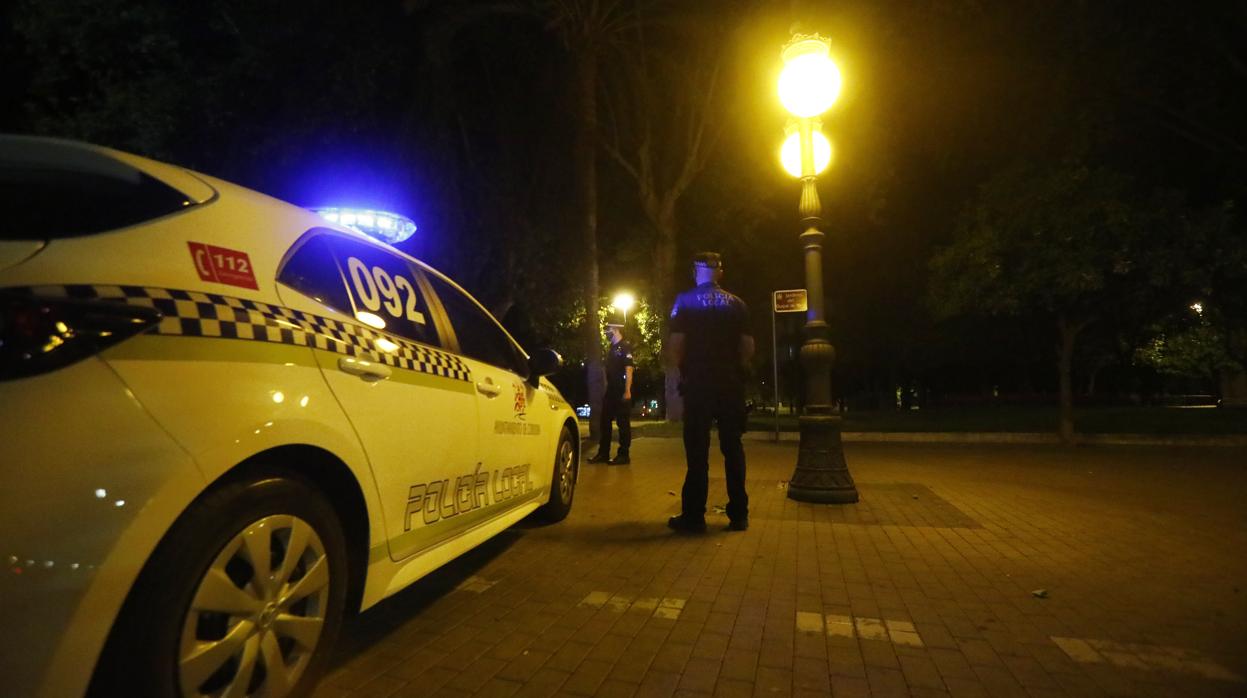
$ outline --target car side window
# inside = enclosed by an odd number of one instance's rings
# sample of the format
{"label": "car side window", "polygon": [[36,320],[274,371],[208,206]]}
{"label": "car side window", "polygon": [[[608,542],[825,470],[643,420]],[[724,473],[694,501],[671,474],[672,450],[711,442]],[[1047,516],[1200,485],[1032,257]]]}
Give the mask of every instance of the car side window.
{"label": "car side window", "polygon": [[325,234],[308,239],[283,266],[278,275],[279,281],[353,318],[362,324],[416,341],[436,346],[440,344],[427,303],[416,280],[418,272],[409,261],[377,247],[338,235]]}
{"label": "car side window", "polygon": [[417,271],[409,261],[375,246],[348,238],[336,236],[329,241],[352,302],[352,315],[365,325],[395,333],[413,340],[433,345],[438,345],[437,333],[430,310],[417,281]]}
{"label": "car side window", "polygon": [[522,353],[491,316],[483,310],[465,293],[435,274],[426,274],[443,306],[458,339],[462,352],[471,358],[527,376],[528,372],[527,363]]}
{"label": "car side window", "polygon": [[306,238],[293,254],[289,256],[278,272],[277,281],[324,305],[347,315],[353,315],[350,298],[325,235],[315,235]]}

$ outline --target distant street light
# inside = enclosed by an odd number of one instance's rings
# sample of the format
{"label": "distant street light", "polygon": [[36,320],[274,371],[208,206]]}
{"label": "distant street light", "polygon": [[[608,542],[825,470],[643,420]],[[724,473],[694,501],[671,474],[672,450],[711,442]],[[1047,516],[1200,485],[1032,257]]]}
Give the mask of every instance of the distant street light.
{"label": "distant street light", "polygon": [[831,59],[829,41],[815,34],[794,36],[783,50],[784,68],[779,79],[779,93],[782,104],[795,116],[796,129],[781,150],[781,160],[788,171],[803,180],[799,210],[805,230],[799,237],[805,251],[805,277],[808,301],[806,336],[800,352],[807,379],[805,408],[800,418],[800,445],[797,463],[787,489],[789,498],[799,501],[821,503],[850,503],[858,501],[859,496],[845,461],[841,438],[840,417],[832,413],[830,373],[834,353],[825,318],[821,250],[823,239],[821,212],[815,177],[831,161],[831,144],[821,133],[818,117],[833,104],[841,89],[841,75]]}
{"label": "distant street light", "polygon": [[636,299],[631,293],[625,292],[620,292],[615,295],[612,301],[612,307],[622,312],[623,318],[623,324],[626,329],[626,319],[628,311],[635,305]]}

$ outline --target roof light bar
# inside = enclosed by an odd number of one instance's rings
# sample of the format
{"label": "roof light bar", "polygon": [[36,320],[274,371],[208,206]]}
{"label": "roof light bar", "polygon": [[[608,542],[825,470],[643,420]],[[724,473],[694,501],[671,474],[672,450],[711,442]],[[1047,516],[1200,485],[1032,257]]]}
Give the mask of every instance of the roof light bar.
{"label": "roof light bar", "polygon": [[310,209],[331,222],[348,227],[392,245],[408,239],[416,232],[417,226],[410,218],[390,212],[368,209],[358,209],[339,207],[322,207]]}

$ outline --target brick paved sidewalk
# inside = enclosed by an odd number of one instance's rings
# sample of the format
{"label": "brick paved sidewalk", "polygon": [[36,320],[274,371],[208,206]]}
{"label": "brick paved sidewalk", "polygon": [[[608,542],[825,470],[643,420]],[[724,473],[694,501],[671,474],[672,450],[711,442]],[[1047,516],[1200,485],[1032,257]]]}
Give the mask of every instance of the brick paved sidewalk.
{"label": "brick paved sidewalk", "polygon": [[[721,532],[726,517],[710,515],[711,531],[703,536],[675,535],[663,523],[678,510],[683,467],[678,439],[642,439],[634,443],[632,466],[584,466],[572,516],[559,526],[518,526],[347,624],[335,666],[316,696],[539,695],[664,696],[869,696],[1247,695],[1247,455],[1240,449],[854,444],[845,449],[863,500],[857,505],[833,507],[793,503],[782,488],[795,460],[795,445],[748,444],[752,528],[746,533]],[[722,478],[711,481],[711,504],[724,502]]]}

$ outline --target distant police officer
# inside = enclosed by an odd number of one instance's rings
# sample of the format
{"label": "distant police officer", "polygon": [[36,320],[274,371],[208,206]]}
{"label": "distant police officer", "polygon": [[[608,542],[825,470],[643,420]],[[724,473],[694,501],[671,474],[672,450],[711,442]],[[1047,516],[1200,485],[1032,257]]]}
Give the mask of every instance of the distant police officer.
{"label": "distant police officer", "polygon": [[[629,451],[631,438],[630,418],[631,404],[631,389],[635,365],[631,345],[623,339],[623,326],[619,324],[608,324],[606,333],[611,345],[606,358],[606,389],[600,423],[600,440],[598,453],[589,459],[589,463],[608,463],[612,465],[622,465],[630,463]],[[609,456],[612,437],[612,422],[617,423],[619,428],[619,449],[614,459]]]}
{"label": "distant police officer", "polygon": [[727,483],[729,530],[744,531],[748,526],[748,498],[745,487],[745,456],[741,440],[745,427],[746,412],[744,399],[746,368],[755,350],[745,302],[717,285],[723,273],[721,258],[717,253],[705,252],[694,256],[694,269],[697,286],[678,295],[671,313],[669,347],[679,365],[684,406],[683,432],[687,469],[682,495],[682,513],[669,519],[668,526],[679,531],[701,532],[706,529],[705,514],[708,492],[709,434],[713,422],[717,424]]}

